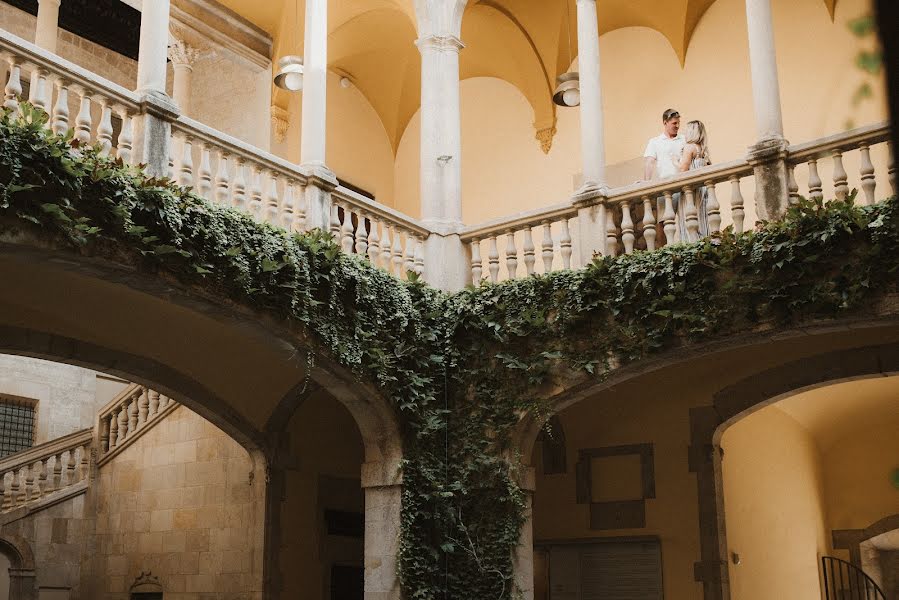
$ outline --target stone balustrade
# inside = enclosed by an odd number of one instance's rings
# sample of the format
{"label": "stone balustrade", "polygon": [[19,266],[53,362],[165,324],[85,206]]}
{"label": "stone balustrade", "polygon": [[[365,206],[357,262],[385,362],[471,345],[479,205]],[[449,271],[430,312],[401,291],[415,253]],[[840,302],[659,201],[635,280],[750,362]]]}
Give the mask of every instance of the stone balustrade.
{"label": "stone balustrade", "polygon": [[123,449],[132,443],[140,434],[176,408],[179,404],[171,398],[142,386],[131,384],[111,401],[98,413],[97,426],[98,465],[102,465]]}
{"label": "stone balustrade", "polygon": [[[715,235],[727,224],[740,234],[757,211],[744,200],[744,183],[755,189],[754,166],[746,159],[713,165],[661,181],[644,182],[594,193],[561,204],[464,228],[460,237],[469,255],[471,281],[508,279],[586,265],[595,252],[610,256],[656,249],[674,243],[695,241],[706,235]],[[313,222],[324,225],[328,218],[307,219],[307,186],[317,186],[328,198],[325,209],[330,211],[330,231],[344,252],[369,258],[371,263],[399,277],[442,268],[448,257],[425,255],[425,240],[439,234],[417,221],[341,186],[317,182],[295,164],[185,117],[158,111],[150,113],[166,122],[166,134],[158,144],[168,150],[168,176],[214,203],[241,209],[261,221],[295,232],[307,231]],[[58,134],[72,129],[74,137],[84,143],[93,143],[130,164],[135,142],[132,121],[151,109],[135,94],[0,29],[0,58],[7,64],[3,106],[16,107],[29,80],[28,100],[51,115],[47,126]],[[888,145],[888,124],[877,124],[786,148],[783,158],[787,166],[789,195],[794,202],[804,189],[812,199],[826,197],[820,164],[827,160],[832,187],[828,186],[827,197],[846,198],[853,187],[861,189],[861,202],[872,204],[886,186],[877,180],[886,178],[893,191],[880,194],[883,198],[897,193],[897,169]],[[874,165],[888,164],[880,178]],[[858,172],[857,180],[848,173]]]}
{"label": "stone balustrade", "polygon": [[0,512],[7,512],[60,491],[72,488],[88,479],[91,450],[93,441],[93,431],[89,429],[71,434],[16,454],[0,461]]}

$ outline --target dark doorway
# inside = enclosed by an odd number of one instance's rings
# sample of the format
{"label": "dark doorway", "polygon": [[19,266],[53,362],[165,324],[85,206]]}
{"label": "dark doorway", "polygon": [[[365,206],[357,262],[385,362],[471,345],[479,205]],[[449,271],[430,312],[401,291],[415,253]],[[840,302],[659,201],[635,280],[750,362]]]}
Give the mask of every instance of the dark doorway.
{"label": "dark doorway", "polygon": [[331,593],[330,600],[363,600],[364,594],[364,571],[363,567],[354,566],[332,565],[330,573],[330,587]]}

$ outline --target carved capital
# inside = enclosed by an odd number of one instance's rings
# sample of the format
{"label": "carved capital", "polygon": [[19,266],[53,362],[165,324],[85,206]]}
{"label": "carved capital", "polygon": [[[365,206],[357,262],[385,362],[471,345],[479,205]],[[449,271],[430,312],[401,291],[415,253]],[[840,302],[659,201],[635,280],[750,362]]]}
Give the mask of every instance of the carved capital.
{"label": "carved capital", "polygon": [[441,52],[454,52],[458,53],[464,46],[461,40],[457,37],[453,35],[431,35],[426,37],[422,37],[416,40],[416,44],[422,52],[426,50],[431,49]]}
{"label": "carved capital", "polygon": [[181,67],[192,68],[195,63],[201,60],[214,57],[217,54],[203,42],[194,42],[196,35],[192,35],[186,30],[173,24],[170,28],[172,42],[168,45],[168,57],[174,67]]}
{"label": "carved capital", "polygon": [[287,110],[276,105],[271,105],[271,121],[276,141],[280,143],[284,142],[289,126],[289,114]]}

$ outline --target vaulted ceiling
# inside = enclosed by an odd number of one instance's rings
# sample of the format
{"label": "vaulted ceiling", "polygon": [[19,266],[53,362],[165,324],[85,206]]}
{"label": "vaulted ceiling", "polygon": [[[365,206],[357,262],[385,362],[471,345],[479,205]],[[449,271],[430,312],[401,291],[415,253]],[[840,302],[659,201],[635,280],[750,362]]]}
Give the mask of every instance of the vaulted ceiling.
{"label": "vaulted ceiling", "polygon": [[[550,129],[555,125],[555,108],[550,99],[557,75],[566,71],[577,55],[576,0],[469,0],[463,21],[462,38],[466,46],[460,59],[461,79],[488,76],[503,79],[517,87],[533,108],[535,130]],[[420,56],[413,42],[417,38],[413,0],[329,0],[329,62],[334,70],[349,77],[378,113],[392,145],[396,149],[409,121],[418,109],[420,101]],[[627,27],[645,27],[655,30],[665,37],[683,65],[692,36],[703,15],[716,0],[598,0],[598,21],[601,34]],[[302,54],[304,0],[218,0],[223,4],[271,34],[274,39],[274,60],[285,54]],[[822,0],[833,18],[836,0]],[[275,101],[283,103],[285,99],[276,95]]]}

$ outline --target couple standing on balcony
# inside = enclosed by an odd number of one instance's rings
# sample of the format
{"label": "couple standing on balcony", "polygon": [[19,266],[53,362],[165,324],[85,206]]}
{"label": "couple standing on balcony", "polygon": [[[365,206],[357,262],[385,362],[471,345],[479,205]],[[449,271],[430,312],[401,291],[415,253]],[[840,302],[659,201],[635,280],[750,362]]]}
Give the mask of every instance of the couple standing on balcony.
{"label": "couple standing on balcony", "polygon": [[[680,126],[680,113],[673,109],[666,109],[662,115],[663,133],[650,139],[644,153],[644,180],[668,178],[689,170],[701,168],[711,164],[706,129],[701,121],[695,120],[687,122],[684,135],[679,134]],[[709,234],[707,216],[707,189],[703,186],[697,190],[694,199],[696,203],[700,238]],[[681,242],[689,241],[684,212],[679,205],[682,193],[673,193],[673,202],[677,217],[677,231]],[[660,200],[659,212],[660,216],[664,209],[664,200]]]}

